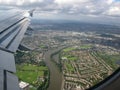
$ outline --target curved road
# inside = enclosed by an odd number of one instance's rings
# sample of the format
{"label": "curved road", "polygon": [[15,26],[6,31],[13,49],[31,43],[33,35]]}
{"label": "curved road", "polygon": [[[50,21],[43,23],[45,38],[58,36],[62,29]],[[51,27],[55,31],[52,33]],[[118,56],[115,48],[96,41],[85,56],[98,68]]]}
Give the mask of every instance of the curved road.
{"label": "curved road", "polygon": [[50,70],[50,81],[49,86],[47,90],[61,90],[62,84],[63,80],[62,82],[63,79],[62,72],[60,72],[58,68],[55,64],[55,63],[50,60],[51,58],[50,59],[51,54],[57,51],[58,51],[64,47],[59,47],[61,48],[58,48],[54,50],[49,50],[46,52],[45,53],[45,60],[44,60],[46,64]]}

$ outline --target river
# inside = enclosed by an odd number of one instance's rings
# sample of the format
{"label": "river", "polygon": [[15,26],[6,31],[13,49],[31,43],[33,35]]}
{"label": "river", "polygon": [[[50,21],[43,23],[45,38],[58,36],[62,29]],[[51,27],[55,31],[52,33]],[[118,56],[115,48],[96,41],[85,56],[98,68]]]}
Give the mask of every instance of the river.
{"label": "river", "polygon": [[53,50],[49,50],[46,52],[45,53],[45,60],[44,60],[46,64],[50,70],[50,81],[49,86],[47,90],[61,90],[63,81],[63,77],[62,72],[60,72],[58,67],[56,66],[54,62],[50,60],[51,58],[50,59],[51,54],[56,52],[63,48],[64,47],[61,47]]}

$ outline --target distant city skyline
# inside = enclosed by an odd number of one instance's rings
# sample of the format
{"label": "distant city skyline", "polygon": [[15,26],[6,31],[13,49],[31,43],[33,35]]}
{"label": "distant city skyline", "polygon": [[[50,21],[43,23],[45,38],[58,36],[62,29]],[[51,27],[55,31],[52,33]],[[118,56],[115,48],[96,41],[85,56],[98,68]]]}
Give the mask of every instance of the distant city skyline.
{"label": "distant city skyline", "polygon": [[35,13],[35,17],[34,18],[46,19],[50,19],[57,20],[55,19],[69,20],[73,20],[89,22],[96,23],[105,23],[119,25],[120,23],[120,0],[0,0],[0,10],[4,11],[9,10],[28,10],[35,8],[36,9]]}

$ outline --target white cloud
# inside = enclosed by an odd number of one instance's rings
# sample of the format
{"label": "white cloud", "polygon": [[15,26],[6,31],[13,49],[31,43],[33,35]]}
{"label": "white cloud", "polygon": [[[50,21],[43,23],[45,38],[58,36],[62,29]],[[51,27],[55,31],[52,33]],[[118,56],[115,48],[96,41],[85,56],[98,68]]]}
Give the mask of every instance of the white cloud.
{"label": "white cloud", "polygon": [[25,9],[25,8],[29,9],[32,8],[36,8],[37,6],[37,10],[38,10],[49,13],[58,14],[67,14],[82,15],[80,14],[87,16],[87,15],[92,16],[99,16],[103,15],[108,16],[106,15],[111,16],[120,16],[120,2],[115,0],[0,0],[0,5],[14,6],[20,8]]}
{"label": "white cloud", "polygon": [[113,7],[109,7],[111,8],[106,12],[104,13],[109,15],[112,16],[120,16],[120,7],[115,7],[117,6]]}
{"label": "white cloud", "polygon": [[21,1],[19,0],[16,2],[15,1],[16,5],[24,5],[22,4],[26,1],[22,0]]}
{"label": "white cloud", "polygon": [[63,5],[61,4],[66,5],[71,5],[75,4],[84,3],[89,1],[91,0],[55,0],[54,2],[58,4],[59,4]]}
{"label": "white cloud", "polygon": [[104,13],[104,15],[115,16],[120,16],[120,2],[113,2],[106,11],[104,11],[103,15]]}
{"label": "white cloud", "polygon": [[54,3],[58,5],[59,9],[61,9],[62,14],[63,13],[76,14],[83,14],[87,15],[87,14],[92,16],[92,15],[94,16],[95,15],[99,16],[97,15],[109,15],[113,16],[118,15],[120,16],[120,2],[116,2],[115,0],[55,0]]}
{"label": "white cloud", "polygon": [[2,4],[6,5],[4,4],[9,5],[19,5],[17,6],[21,5],[24,5],[32,3],[34,3],[38,2],[39,3],[44,1],[42,0],[0,0],[0,4]]}
{"label": "white cloud", "polygon": [[30,0],[31,3],[33,3],[37,1],[38,0]]}

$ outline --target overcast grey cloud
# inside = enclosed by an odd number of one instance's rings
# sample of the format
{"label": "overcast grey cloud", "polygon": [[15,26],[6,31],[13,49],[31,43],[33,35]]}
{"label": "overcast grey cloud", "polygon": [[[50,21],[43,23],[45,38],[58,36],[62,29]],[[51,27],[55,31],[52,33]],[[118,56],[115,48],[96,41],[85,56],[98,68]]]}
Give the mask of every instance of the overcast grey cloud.
{"label": "overcast grey cloud", "polygon": [[[111,21],[117,20],[120,16],[120,0],[0,0],[0,9],[4,10],[10,9],[8,10],[12,9],[16,9],[14,8],[21,9],[31,9],[36,8],[36,12],[39,16],[48,17],[53,15],[53,19],[55,17],[62,18],[66,18],[68,16],[72,18],[72,19],[76,19],[79,17],[86,18],[86,17],[89,18],[96,19],[107,18],[109,22],[109,19],[113,20]],[[75,18],[76,16],[77,18]]]}

